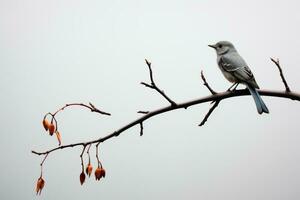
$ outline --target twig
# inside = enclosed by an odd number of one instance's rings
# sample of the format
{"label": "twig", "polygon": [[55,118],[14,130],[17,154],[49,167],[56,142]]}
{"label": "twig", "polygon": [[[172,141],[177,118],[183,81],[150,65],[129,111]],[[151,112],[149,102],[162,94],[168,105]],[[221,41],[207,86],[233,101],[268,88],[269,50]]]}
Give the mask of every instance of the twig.
{"label": "twig", "polygon": [[70,104],[66,104],[55,112],[53,114],[49,113],[47,114],[52,114],[50,115],[55,116],[58,112],[62,111],[66,108],[72,106],[80,106],[85,107],[91,110],[91,112],[95,112],[105,115],[111,115],[111,114],[100,110],[96,108],[93,104],[89,103],[89,105],[88,105],[81,103],[68,103]]}
{"label": "twig", "polygon": [[[91,103],[88,105],[81,103],[68,103],[70,104],[66,104],[53,113],[49,112],[45,114],[43,120],[47,120],[46,119],[49,114],[51,117],[51,123],[52,125],[54,121],[55,122],[54,125],[55,129],[54,131],[50,133],[50,130],[49,132],[51,136],[55,131],[58,140],[59,142],[59,147],[61,144],[61,136],[59,131],[58,133],[58,123],[55,117],[58,113],[64,110],[65,108],[73,106],[79,106],[87,108],[91,110],[91,112],[96,112],[105,115],[111,115],[111,114],[100,110],[97,108]],[[48,130],[48,129],[49,128],[45,129]],[[44,124],[44,121],[43,122]]]}
{"label": "twig", "polygon": [[40,164],[41,170],[40,177],[42,177],[43,173],[43,165],[45,161],[49,154],[48,152],[44,157],[41,163]]}
{"label": "twig", "polygon": [[[204,125],[207,120],[211,114],[218,105],[220,101],[212,101],[211,104],[214,103],[214,105],[210,108],[208,112],[205,116],[201,123],[198,125],[200,126]],[[201,77],[204,83],[202,84],[207,87],[207,89],[212,93],[210,94],[214,95],[218,93],[214,91],[210,86],[206,80],[205,76],[204,75],[203,70],[201,70]]]}
{"label": "twig", "polygon": [[199,125],[199,126],[203,126],[211,114],[218,105],[220,101],[218,100],[219,101],[215,101],[215,102],[211,108],[209,109],[208,113],[207,113],[202,121]]}
{"label": "twig", "polygon": [[140,125],[140,136],[143,136],[143,122],[141,122]]}
{"label": "twig", "polygon": [[279,62],[279,59],[276,60],[272,58],[270,58],[272,62],[276,65],[279,70],[282,81],[284,84],[286,91],[286,92],[290,92],[291,91],[289,87],[283,74],[282,69]]}
{"label": "twig", "polygon": [[99,158],[99,142],[96,146],[96,157],[98,164],[98,168],[101,167],[102,169],[102,164]]}
{"label": "twig", "polygon": [[155,90],[165,98],[171,105],[172,106],[176,106],[176,103],[167,96],[162,90],[158,88],[154,81],[153,74],[151,66],[151,62],[150,62],[146,59],[145,59],[147,66],[148,66],[150,78],[151,84],[145,83],[146,82],[141,82],[141,84],[147,87]]}
{"label": "twig", "polygon": [[[219,93],[196,99],[196,100],[189,101],[178,104],[175,106],[169,106],[165,107],[152,111],[145,115],[127,124],[119,129],[104,137],[86,142],[75,143],[67,145],[63,145],[43,152],[38,152],[33,150],[32,153],[38,155],[43,155],[62,149],[78,146],[82,146],[97,143],[101,143],[113,137],[117,137],[126,130],[154,116],[167,112],[179,109],[185,109],[191,106],[207,102],[216,101],[220,101],[225,99],[234,97],[250,95],[249,91],[246,88],[241,90],[229,91]],[[259,94],[265,96],[278,97],[290,99],[300,101],[300,94],[295,92],[276,91],[270,90],[258,90]]]}
{"label": "twig", "polygon": [[89,162],[88,161],[89,165],[91,161],[90,159],[90,155],[89,151],[91,147],[92,143],[90,143],[87,149],[87,151]]}
{"label": "twig", "polygon": [[31,151],[33,154],[40,155],[44,155],[48,153],[50,153],[57,150],[71,147],[80,146],[78,145],[84,146],[89,144],[90,143],[86,143],[80,142],[82,143],[76,143],[67,145],[63,145],[52,149],[44,152],[38,152],[33,150]]}
{"label": "twig", "polygon": [[86,148],[86,145],[84,145],[82,151],[80,155],[81,160],[82,172],[84,171],[84,168],[83,155]]}
{"label": "twig", "polygon": [[148,111],[139,111],[136,113],[144,114],[148,114],[150,112]]}
{"label": "twig", "polygon": [[205,76],[204,78],[203,70],[201,70],[201,77],[204,83],[204,86],[208,87],[207,88],[211,93],[212,94],[216,94],[216,92],[211,88],[207,82]]}

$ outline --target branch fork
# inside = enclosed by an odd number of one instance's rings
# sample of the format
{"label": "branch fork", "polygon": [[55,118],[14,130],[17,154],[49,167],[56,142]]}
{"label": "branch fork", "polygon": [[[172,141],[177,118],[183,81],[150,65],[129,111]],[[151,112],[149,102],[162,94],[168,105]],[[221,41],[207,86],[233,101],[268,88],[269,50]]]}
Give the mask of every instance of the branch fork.
{"label": "branch fork", "polygon": [[281,68],[280,64],[279,59],[270,58],[272,62],[276,65],[279,71],[280,75],[281,78],[286,90],[286,92],[291,92],[291,91],[283,74],[282,68]]}
{"label": "branch fork", "polygon": [[145,61],[147,65],[149,70],[149,74],[151,83],[150,84],[143,82],[141,82],[141,84],[151,89],[154,89],[155,90],[167,100],[171,105],[172,106],[176,106],[176,103],[167,96],[164,91],[159,88],[156,84],[153,77],[153,72],[151,66],[151,62],[149,62],[146,58]]}
{"label": "branch fork", "polygon": [[[208,112],[205,116],[204,118],[198,126],[203,126],[205,124],[209,117],[215,109],[219,104],[220,100],[215,100],[217,101],[212,101],[212,103],[214,103],[212,107],[210,108]],[[216,95],[218,93],[214,91],[210,86],[206,80],[205,75],[204,77],[203,69],[201,72],[201,78],[203,81],[203,85],[210,91],[212,95]]]}

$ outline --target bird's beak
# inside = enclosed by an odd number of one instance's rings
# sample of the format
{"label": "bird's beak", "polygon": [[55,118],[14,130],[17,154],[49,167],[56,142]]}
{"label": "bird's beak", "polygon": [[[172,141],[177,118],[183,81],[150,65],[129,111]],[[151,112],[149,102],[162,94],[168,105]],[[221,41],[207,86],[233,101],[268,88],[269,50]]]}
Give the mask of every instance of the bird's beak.
{"label": "bird's beak", "polygon": [[216,45],[207,45],[210,47],[216,49]]}

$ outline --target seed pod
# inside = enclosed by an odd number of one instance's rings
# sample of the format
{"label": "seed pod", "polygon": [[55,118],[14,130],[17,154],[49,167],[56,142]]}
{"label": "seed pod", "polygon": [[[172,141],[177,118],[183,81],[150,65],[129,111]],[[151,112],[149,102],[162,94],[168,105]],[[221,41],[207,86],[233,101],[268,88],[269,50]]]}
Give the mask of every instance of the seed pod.
{"label": "seed pod", "polygon": [[96,180],[100,180],[102,177],[105,177],[105,171],[102,167],[100,168],[98,167],[95,171],[95,178]]}
{"label": "seed pod", "polygon": [[93,169],[92,164],[91,166],[90,162],[86,168],[86,174],[90,177],[91,174]]}
{"label": "seed pod", "polygon": [[38,195],[39,194],[40,195],[43,188],[45,184],[45,182],[43,178],[41,177],[39,177],[38,181],[37,179],[36,190],[36,194]]}
{"label": "seed pod", "polygon": [[86,178],[84,171],[82,171],[80,175],[80,182],[82,186],[85,181],[85,176]]}
{"label": "seed pod", "polygon": [[43,127],[44,127],[46,131],[48,131],[50,123],[49,123],[47,119],[45,119],[42,121]]}
{"label": "seed pod", "polygon": [[52,123],[51,123],[48,128],[49,130],[49,134],[52,136],[55,130],[55,125]]}

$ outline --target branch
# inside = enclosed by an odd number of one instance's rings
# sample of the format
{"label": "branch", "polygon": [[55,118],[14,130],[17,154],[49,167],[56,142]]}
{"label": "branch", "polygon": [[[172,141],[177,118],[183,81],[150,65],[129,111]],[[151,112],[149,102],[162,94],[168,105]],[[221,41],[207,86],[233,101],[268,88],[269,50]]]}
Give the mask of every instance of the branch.
{"label": "branch", "polygon": [[[228,91],[215,94],[200,98],[194,100],[181,103],[171,106],[164,107],[150,112],[135,120],[129,123],[117,130],[111,133],[104,137],[95,140],[91,140],[86,142],[82,142],[65,145],[58,147],[42,152],[32,150],[32,153],[38,155],[45,155],[55,151],[67,148],[78,146],[85,146],[90,144],[101,143],[111,138],[119,136],[120,134],[134,126],[141,123],[150,118],[160,114],[179,109],[185,109],[189,107],[207,102],[214,101],[219,101],[230,98],[235,97],[251,95],[247,89],[241,89],[243,90]],[[257,90],[260,95],[273,97],[277,97],[300,101],[300,94],[295,92],[278,91],[272,90]]]}
{"label": "branch", "polygon": [[[143,122],[157,115],[178,109],[187,109],[188,107],[208,102],[215,103],[209,110],[202,121],[199,125],[200,126],[204,125],[212,113],[222,100],[234,97],[250,95],[249,91],[248,89],[228,91],[219,93],[215,92],[209,85],[206,80],[202,70],[201,73],[201,77],[205,85],[211,94],[205,97],[199,98],[198,99],[177,104],[173,101],[161,90],[157,87],[154,81],[150,62],[146,59],[146,63],[149,69],[151,84],[141,82],[145,86],[155,90],[163,96],[171,105],[151,111],[139,111],[137,112],[144,115],[129,123],[117,130],[101,138],[84,142],[75,143],[61,146],[42,152],[32,150],[33,154],[45,156],[40,164],[41,168],[41,174],[37,181],[36,192],[40,193],[44,186],[45,182],[42,176],[44,163],[49,154],[55,151],[77,146],[84,146],[80,155],[82,170],[80,176],[79,175],[81,186],[85,180],[83,157],[83,155],[87,147],[87,152],[89,161],[86,169],[86,173],[89,177],[92,172],[91,160],[89,151],[92,145],[96,143],[96,158],[98,162],[98,167],[95,171],[95,176],[96,180],[100,180],[101,177],[105,177],[105,171],[99,158],[98,147],[102,142],[118,136],[125,131],[136,125],[140,125],[140,136],[143,136]],[[60,145],[61,143],[60,134],[57,127],[57,120],[55,119],[55,115],[67,107],[74,106],[81,106],[89,109],[93,112],[97,112],[106,115],[110,115],[110,113],[104,112],[99,110],[91,103],[88,105],[80,103],[70,103],[72,104],[67,104],[59,109],[53,114],[49,112],[44,116],[43,123],[44,128],[51,136],[55,132]],[[266,96],[285,98],[300,101],[300,93],[291,92],[284,77],[278,60],[270,59],[275,63],[279,70],[281,78],[285,86],[286,90],[284,91],[262,90],[257,90],[261,95]],[[48,122],[47,117],[49,114],[51,117],[51,123]]]}
{"label": "branch", "polygon": [[145,60],[149,70],[150,79],[151,83],[150,84],[143,82],[141,82],[141,84],[151,89],[154,89],[155,90],[165,98],[171,105],[172,106],[176,106],[176,103],[172,100],[160,89],[159,89],[154,81],[153,74],[151,66],[151,62],[149,62],[146,58]]}
{"label": "branch", "polygon": [[205,76],[204,78],[203,70],[201,70],[201,77],[204,83],[204,86],[208,87],[207,88],[211,93],[212,94],[216,94],[216,92],[211,88],[207,82]]}
{"label": "branch", "polygon": [[215,101],[214,105],[209,109],[208,113],[207,113],[202,121],[198,126],[203,126],[211,114],[218,105],[220,101],[218,100],[219,101]]}
{"label": "branch", "polygon": [[286,92],[290,92],[290,89],[283,74],[282,69],[279,62],[279,59],[276,60],[272,58],[270,58],[273,63],[278,67],[282,81],[283,82],[286,89]]}
{"label": "branch", "polygon": [[[214,110],[218,105],[220,101],[214,101],[210,102],[215,104],[210,108],[208,112],[205,116],[201,123],[197,126],[201,126],[204,125],[207,120]],[[205,77],[203,73],[203,70],[201,70],[201,79],[203,80],[204,84],[211,93],[213,95],[218,93],[214,91],[207,82]]]}

